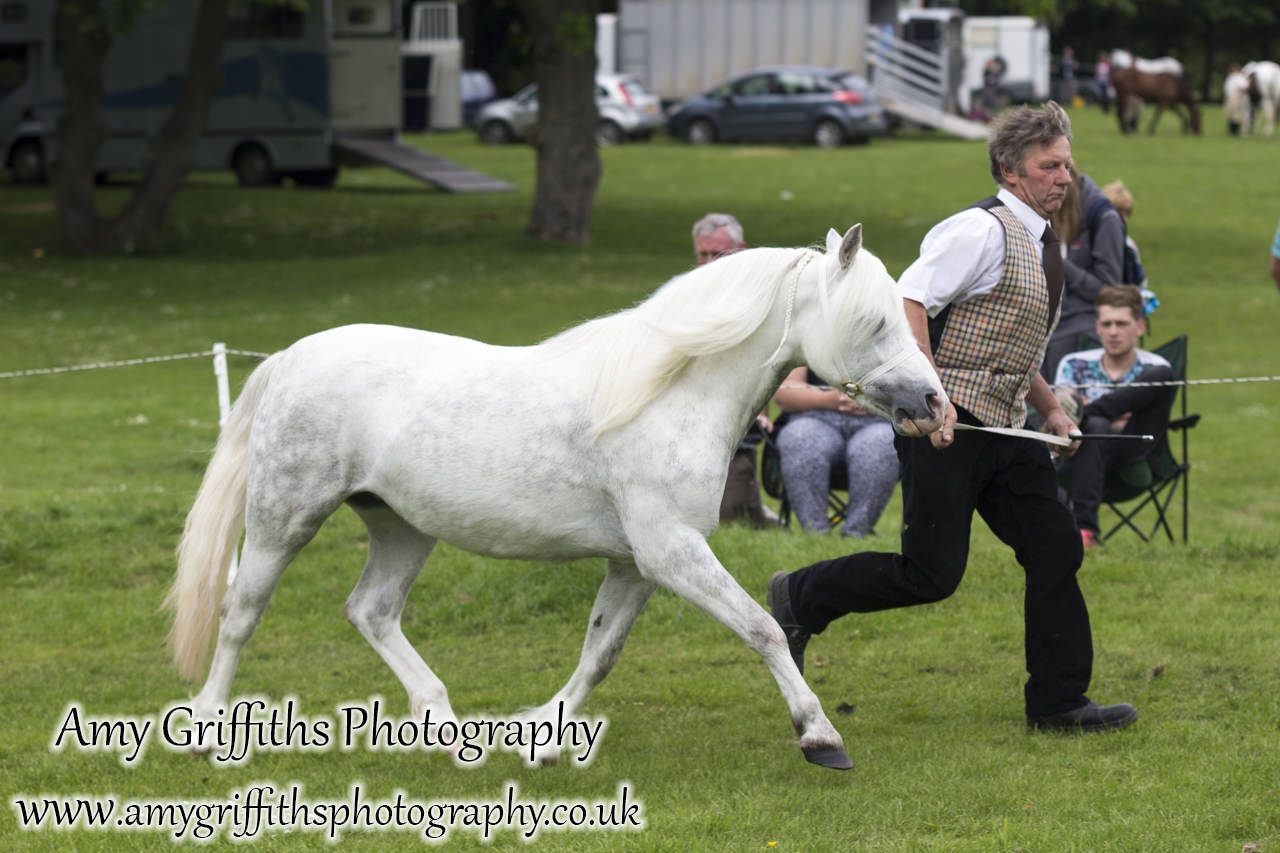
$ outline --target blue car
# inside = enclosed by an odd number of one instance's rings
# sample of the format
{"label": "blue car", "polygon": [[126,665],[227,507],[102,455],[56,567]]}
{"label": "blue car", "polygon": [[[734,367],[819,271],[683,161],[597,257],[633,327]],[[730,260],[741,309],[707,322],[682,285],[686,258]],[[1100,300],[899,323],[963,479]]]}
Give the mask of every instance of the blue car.
{"label": "blue car", "polygon": [[757,69],[732,79],[706,93],[678,104],[668,115],[667,132],[696,145],[722,141],[763,139],[808,140],[826,149],[850,142],[863,142],[888,131],[885,115],[865,78],[838,69],[804,66],[778,66]]}

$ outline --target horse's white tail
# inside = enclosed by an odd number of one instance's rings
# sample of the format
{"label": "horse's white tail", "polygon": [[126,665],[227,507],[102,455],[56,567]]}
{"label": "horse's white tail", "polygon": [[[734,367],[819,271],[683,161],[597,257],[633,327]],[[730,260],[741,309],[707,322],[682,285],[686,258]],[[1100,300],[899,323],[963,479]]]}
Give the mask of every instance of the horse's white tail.
{"label": "horse's white tail", "polygon": [[195,679],[202,673],[225,587],[229,565],[244,529],[245,502],[247,483],[247,451],[251,425],[278,359],[278,354],[269,358],[252,373],[233,407],[217,441],[213,455],[186,521],[183,534],[177,549],[178,566],[174,581],[164,600],[164,606],[174,612],[174,621],[167,640],[180,673],[188,679]]}

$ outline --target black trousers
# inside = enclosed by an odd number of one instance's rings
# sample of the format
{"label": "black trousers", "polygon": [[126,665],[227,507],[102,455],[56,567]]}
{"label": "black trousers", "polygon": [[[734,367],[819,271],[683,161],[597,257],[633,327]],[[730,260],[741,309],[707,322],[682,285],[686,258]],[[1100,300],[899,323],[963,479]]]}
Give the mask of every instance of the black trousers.
{"label": "black trousers", "polygon": [[[1119,387],[1083,408],[1081,430],[1086,434],[1114,432],[1111,423],[1127,412],[1132,414],[1122,433],[1135,435],[1150,434],[1157,436],[1156,444],[1147,444],[1135,441],[1084,441],[1075,455],[1063,461],[1062,471],[1070,480],[1070,495],[1077,526],[1097,533],[1099,529],[1098,514],[1107,472],[1133,461],[1145,458],[1161,447],[1168,426],[1170,410],[1177,390],[1175,386],[1161,387]],[[1171,368],[1158,365],[1144,369],[1133,382],[1168,381],[1174,379]]]}
{"label": "black trousers", "polygon": [[[1076,577],[1083,556],[1081,540],[1070,513],[1058,500],[1055,474],[1046,446],[1033,440],[958,430],[953,446],[937,451],[927,439],[896,438],[895,443],[902,470],[903,514],[901,553],[863,552],[813,564],[792,574],[788,579],[793,614],[812,633],[822,632],[832,620],[851,612],[867,612],[939,601],[956,591],[967,565],[972,518],[975,510],[1002,541],[1011,547],[1025,574],[1024,622],[1026,667],[1029,675],[1024,691],[1027,714],[1039,715],[1071,710],[1085,703],[1092,665],[1092,643],[1088,611]],[[978,423],[968,412],[960,411],[962,422]]]}

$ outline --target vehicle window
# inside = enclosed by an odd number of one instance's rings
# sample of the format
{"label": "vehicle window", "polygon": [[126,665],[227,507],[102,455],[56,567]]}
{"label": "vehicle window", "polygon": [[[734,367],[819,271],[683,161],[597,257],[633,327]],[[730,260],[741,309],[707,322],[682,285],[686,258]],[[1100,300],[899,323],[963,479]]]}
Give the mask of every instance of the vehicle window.
{"label": "vehicle window", "polygon": [[300,8],[269,2],[265,0],[235,0],[230,4],[225,39],[284,38],[297,38],[302,37],[305,7]]}
{"label": "vehicle window", "polygon": [[733,86],[733,94],[740,96],[756,96],[772,94],[778,92],[775,75],[770,74],[752,76],[739,81]]}
{"label": "vehicle window", "polygon": [[823,81],[832,87],[832,90],[839,89],[865,92],[869,85],[864,78],[855,74],[849,73]]}
{"label": "vehicle window", "polygon": [[28,75],[28,51],[26,45],[0,44],[0,100],[25,82]]}
{"label": "vehicle window", "polygon": [[793,95],[799,95],[812,94],[820,90],[813,74],[790,72],[783,72],[778,75],[778,80],[782,94]]}
{"label": "vehicle window", "polygon": [[941,37],[941,29],[939,23],[933,20],[913,20],[906,23],[904,27],[904,39],[910,42],[933,42]]}
{"label": "vehicle window", "polygon": [[350,36],[391,35],[395,32],[392,5],[388,0],[332,0],[333,32],[335,37]]}

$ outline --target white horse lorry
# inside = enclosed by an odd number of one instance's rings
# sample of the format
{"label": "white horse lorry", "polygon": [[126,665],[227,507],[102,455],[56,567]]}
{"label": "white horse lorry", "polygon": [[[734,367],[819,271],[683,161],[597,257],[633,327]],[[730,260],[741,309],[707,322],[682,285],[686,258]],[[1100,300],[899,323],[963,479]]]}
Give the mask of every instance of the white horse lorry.
{"label": "white horse lorry", "polygon": [[[298,4],[246,1],[232,4],[221,60],[222,85],[214,100],[207,127],[197,146],[197,170],[233,170],[242,185],[267,185],[289,176],[299,183],[328,187],[334,183],[340,165],[379,162],[453,191],[447,182],[461,180],[468,190],[511,189],[507,184],[485,186],[482,176],[398,143],[403,108],[399,0],[314,0]],[[97,161],[99,173],[139,171],[151,138],[159,131],[180,92],[197,8],[193,0],[159,0],[138,16],[130,29],[116,34],[104,65],[104,92],[100,107],[108,132]],[[19,183],[45,180],[46,166],[56,158],[56,124],[67,103],[53,37],[56,0],[0,0],[0,163]]]}

